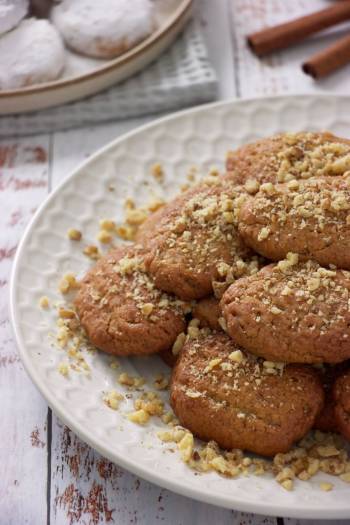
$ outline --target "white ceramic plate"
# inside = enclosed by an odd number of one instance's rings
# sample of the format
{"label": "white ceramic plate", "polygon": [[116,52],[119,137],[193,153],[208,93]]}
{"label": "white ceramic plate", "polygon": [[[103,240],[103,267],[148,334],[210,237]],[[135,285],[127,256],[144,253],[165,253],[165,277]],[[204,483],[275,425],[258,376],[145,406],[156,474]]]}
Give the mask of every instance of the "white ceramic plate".
{"label": "white ceramic plate", "polygon": [[110,60],[95,59],[76,54],[66,49],[67,57],[67,64],[62,77],[54,81],[14,90],[0,91],[0,115],[27,112],[46,108],[70,102],[94,94],[123,80],[145,67],[159,56],[175,39],[190,17],[191,13],[192,0],[154,0],[157,24],[157,30],[136,46],[116,59]]}
{"label": "white ceramic plate", "polygon": [[[43,204],[27,229],[16,255],[11,288],[11,315],[21,358],[32,379],[59,417],[85,441],[116,463],[146,479],[184,495],[225,507],[258,513],[303,518],[350,518],[349,486],[337,479],[323,475],[309,482],[297,482],[294,492],[286,492],[270,477],[252,477],[229,480],[214,474],[196,475],[182,463],[177,454],[168,452],[167,446],[159,441],[155,435],[162,425],[153,420],[147,427],[140,427],[127,421],[124,414],[133,407],[130,400],[123,404],[119,411],[112,411],[101,402],[102,391],[119,387],[116,382],[116,372],[108,366],[110,358],[99,354],[87,358],[93,368],[92,379],[72,372],[67,380],[56,370],[65,353],[51,345],[47,333],[55,328],[54,315],[40,310],[38,306],[39,298],[45,293],[52,301],[61,299],[56,289],[61,274],[69,270],[82,274],[88,266],[88,261],[81,253],[81,244],[68,241],[66,233],[70,226],[84,231],[84,243],[95,242],[98,219],[104,217],[122,218],[122,206],[125,196],[133,196],[140,205],[148,201],[150,191],[170,197],[185,180],[188,168],[196,164],[204,171],[211,165],[221,166],[227,150],[238,145],[279,131],[314,130],[326,129],[350,137],[350,99],[328,96],[295,96],[222,103],[195,108],[155,122],[116,140],[77,169]],[[168,370],[158,356],[141,359],[123,359],[122,366],[127,372],[152,378],[156,372]],[[159,161],[167,174],[164,189],[160,188],[149,173],[152,164]],[[336,488],[327,494],[319,489],[320,480],[332,481]],[[111,185],[116,189],[112,192],[108,189]]]}

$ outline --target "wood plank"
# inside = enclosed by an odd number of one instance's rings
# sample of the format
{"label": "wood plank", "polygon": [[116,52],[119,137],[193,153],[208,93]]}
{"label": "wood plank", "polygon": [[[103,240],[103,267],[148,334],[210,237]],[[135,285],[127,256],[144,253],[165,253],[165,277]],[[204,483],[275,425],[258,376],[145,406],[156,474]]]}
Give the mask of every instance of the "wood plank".
{"label": "wood plank", "polygon": [[0,396],[2,401],[0,407],[0,480],[1,522],[5,524],[44,523],[46,519],[47,443],[47,405],[31,382],[21,364],[13,338],[8,316],[8,281],[13,258],[19,240],[24,228],[35,210],[47,194],[49,163],[48,157],[49,147],[49,137],[39,137],[8,141],[4,140],[0,141],[0,326]]}
{"label": "wood plank", "polygon": [[[327,78],[316,82],[302,72],[300,66],[303,60],[325,47],[335,40],[339,33],[343,33],[344,25],[339,28],[332,29],[288,49],[271,55],[263,59],[256,58],[246,45],[245,36],[250,33],[257,31],[265,27],[284,22],[291,19],[330,6],[326,0],[296,0],[289,2],[282,0],[236,0],[231,3],[231,25],[233,33],[234,55],[238,81],[238,92],[240,96],[248,97],[295,93],[330,92],[348,94],[350,87],[350,65]],[[344,28],[350,28],[347,24]]]}
{"label": "wood plank", "polygon": [[103,525],[108,523],[153,525],[160,523],[167,525],[208,525],[212,523],[223,525],[263,525],[274,525],[276,520],[226,510],[180,496],[138,478],[105,459],[77,438],[69,429],[54,418],[53,422],[51,514],[50,523],[54,525],[69,524]]}

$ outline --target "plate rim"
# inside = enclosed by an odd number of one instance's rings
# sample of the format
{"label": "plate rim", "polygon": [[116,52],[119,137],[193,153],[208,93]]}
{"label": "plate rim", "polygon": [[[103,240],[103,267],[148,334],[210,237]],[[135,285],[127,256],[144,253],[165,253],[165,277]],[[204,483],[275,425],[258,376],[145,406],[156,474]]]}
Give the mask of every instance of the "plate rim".
{"label": "plate rim", "polygon": [[162,28],[158,29],[144,40],[121,55],[110,60],[105,64],[96,68],[89,72],[70,78],[65,79],[59,78],[53,81],[36,84],[32,86],[0,91],[0,102],[4,99],[16,97],[23,97],[61,89],[97,78],[121,67],[139,57],[152,48],[170,31],[176,27],[185,18],[192,8],[194,0],[181,0],[180,4],[174,11]]}
{"label": "plate rim", "polygon": [[292,505],[279,504],[274,501],[272,506],[268,501],[262,500],[258,503],[247,499],[243,502],[235,498],[233,489],[232,499],[228,500],[227,496],[211,495],[209,491],[194,487],[187,481],[180,483],[153,472],[141,465],[131,458],[126,459],[116,452],[110,451],[103,441],[95,437],[91,431],[85,428],[70,415],[65,412],[64,408],[36,374],[35,368],[28,354],[17,323],[18,314],[15,300],[17,281],[17,276],[23,251],[26,245],[27,239],[42,214],[59,192],[84,168],[128,138],[163,123],[180,118],[184,115],[205,111],[212,108],[258,102],[263,100],[278,103],[278,101],[288,99],[292,100],[309,98],[316,99],[350,100],[350,95],[334,95],[330,93],[313,94],[309,93],[292,95],[262,96],[239,99],[235,98],[193,107],[158,118],[140,126],[120,136],[101,148],[71,171],[68,176],[51,191],[37,209],[24,231],[18,245],[11,270],[9,292],[9,306],[10,320],[17,349],[23,365],[32,382],[58,417],[83,441],[113,462],[130,472],[152,483],[181,495],[195,500],[233,510],[277,517],[324,520],[329,519],[345,520],[350,518],[350,505],[341,507],[336,510],[324,508],[318,510],[304,502],[302,510]]}

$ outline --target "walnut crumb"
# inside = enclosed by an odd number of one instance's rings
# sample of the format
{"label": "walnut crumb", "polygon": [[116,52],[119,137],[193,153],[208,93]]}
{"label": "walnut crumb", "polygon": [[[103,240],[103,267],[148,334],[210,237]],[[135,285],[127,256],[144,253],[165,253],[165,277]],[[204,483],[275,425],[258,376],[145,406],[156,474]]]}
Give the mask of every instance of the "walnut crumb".
{"label": "walnut crumb", "polygon": [[98,241],[104,244],[109,244],[112,242],[113,238],[113,237],[110,232],[104,229],[99,231],[97,238],[98,240]]}
{"label": "walnut crumb", "polygon": [[48,309],[50,305],[49,300],[47,296],[42,296],[39,300],[39,304],[40,308],[44,309]]}
{"label": "walnut crumb", "polygon": [[65,377],[67,377],[69,374],[69,365],[67,363],[63,362],[61,362],[58,366],[58,372]]}
{"label": "walnut crumb", "polygon": [[327,492],[332,490],[334,487],[335,486],[331,483],[327,482],[321,482],[319,485],[321,489],[322,490]]}
{"label": "walnut crumb", "polygon": [[67,234],[69,239],[75,241],[80,241],[82,237],[82,232],[76,229],[72,228],[68,230]]}
{"label": "walnut crumb", "polygon": [[123,395],[114,390],[113,390],[109,392],[108,392],[103,396],[103,400],[106,405],[110,408],[116,411],[119,407],[120,401],[124,399]]}
{"label": "walnut crumb", "polygon": [[128,416],[129,421],[136,423],[140,425],[144,425],[149,421],[150,417],[149,413],[144,410],[145,409],[140,409],[128,414],[127,418]]}
{"label": "walnut crumb", "polygon": [[77,289],[79,286],[79,284],[76,279],[73,273],[68,273],[64,275],[59,284],[59,290],[62,294],[66,294],[73,290]]}
{"label": "walnut crumb", "polygon": [[87,256],[93,260],[95,260],[99,259],[100,255],[98,247],[94,245],[87,245],[83,250],[83,254]]}
{"label": "walnut crumb", "polygon": [[151,168],[151,173],[154,178],[159,182],[163,182],[165,177],[165,174],[163,168],[160,163],[155,163]]}

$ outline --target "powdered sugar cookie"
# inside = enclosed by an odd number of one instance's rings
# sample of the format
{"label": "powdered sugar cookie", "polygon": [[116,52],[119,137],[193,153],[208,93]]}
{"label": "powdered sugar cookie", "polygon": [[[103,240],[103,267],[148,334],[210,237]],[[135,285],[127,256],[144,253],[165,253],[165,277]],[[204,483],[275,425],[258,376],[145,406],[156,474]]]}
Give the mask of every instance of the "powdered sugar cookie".
{"label": "powdered sugar cookie", "polygon": [[148,36],[154,30],[153,6],[150,0],[98,0],[64,0],[52,10],[52,21],[62,35],[67,45],[78,53],[99,58],[113,58],[123,53]]}
{"label": "powdered sugar cookie", "polygon": [[0,35],[9,31],[17,26],[20,22],[26,15],[28,11],[29,5],[29,0],[2,0],[0,3]]}
{"label": "powdered sugar cookie", "polygon": [[19,88],[56,79],[61,73],[64,67],[65,61],[65,53],[63,43],[60,36],[57,31],[48,21],[44,20],[29,19],[23,21],[18,27],[0,38],[0,89],[2,90]]}

